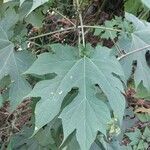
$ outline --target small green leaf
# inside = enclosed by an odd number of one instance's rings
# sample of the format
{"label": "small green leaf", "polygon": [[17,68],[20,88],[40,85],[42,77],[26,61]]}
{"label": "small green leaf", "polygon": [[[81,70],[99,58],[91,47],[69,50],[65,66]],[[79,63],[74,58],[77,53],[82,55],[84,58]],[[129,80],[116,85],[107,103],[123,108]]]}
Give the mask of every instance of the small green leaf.
{"label": "small green leaf", "polygon": [[150,115],[147,113],[138,113],[136,114],[138,118],[141,122],[149,122],[150,120]]}
{"label": "small green leaf", "polygon": [[[106,30],[105,31],[102,35],[102,38],[109,39],[110,38],[111,39],[115,39],[113,38],[117,37],[117,31],[113,30],[115,31]],[[109,21],[105,21],[105,27],[108,28],[114,29],[116,27],[114,27],[117,23],[117,21],[116,20],[113,20]]]}
{"label": "small green leaf", "polygon": [[135,95],[138,99],[139,98],[150,99],[150,91],[149,91],[144,87],[142,82],[141,82],[138,87]]}
{"label": "small green leaf", "polygon": [[142,136],[142,134],[140,130],[138,129],[137,128],[134,132],[126,133],[125,133],[129,138],[131,141],[130,145],[134,145],[138,144],[140,139]]}
{"label": "small green leaf", "polygon": [[[99,34],[101,38],[107,39],[112,38],[113,40],[116,36],[117,38],[117,31],[114,30],[114,32],[113,29],[116,24],[117,23],[113,20],[110,21],[106,21],[104,22],[104,26],[102,26],[104,29],[96,28],[94,34],[94,35],[98,36]],[[107,28],[111,28],[112,30],[112,31],[106,29],[105,31],[105,27]]]}
{"label": "small green leaf", "polygon": [[[143,140],[140,140],[138,144],[137,150],[144,150],[145,147],[144,142]],[[146,149],[147,149],[147,148],[146,147]]]}
{"label": "small green leaf", "polygon": [[143,137],[144,135],[147,139],[150,135],[150,128],[146,127],[143,133]]}
{"label": "small green leaf", "polygon": [[98,36],[105,30],[101,29],[96,28],[94,34],[96,36]]}

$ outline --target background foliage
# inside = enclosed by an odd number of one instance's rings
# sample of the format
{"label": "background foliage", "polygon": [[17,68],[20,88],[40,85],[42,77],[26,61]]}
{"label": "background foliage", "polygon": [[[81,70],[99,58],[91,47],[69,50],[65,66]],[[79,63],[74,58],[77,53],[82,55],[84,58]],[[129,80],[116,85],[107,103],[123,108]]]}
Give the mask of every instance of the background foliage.
{"label": "background foliage", "polygon": [[47,150],[108,150],[145,150],[150,148],[150,104],[149,100],[150,96],[150,54],[149,50],[150,46],[150,25],[149,21],[150,15],[150,3],[145,0],[121,0],[115,1],[109,0],[84,0],[80,1],[76,0],[32,0],[1,0],[0,3],[0,148],[3,150],[32,150],[36,149]]}

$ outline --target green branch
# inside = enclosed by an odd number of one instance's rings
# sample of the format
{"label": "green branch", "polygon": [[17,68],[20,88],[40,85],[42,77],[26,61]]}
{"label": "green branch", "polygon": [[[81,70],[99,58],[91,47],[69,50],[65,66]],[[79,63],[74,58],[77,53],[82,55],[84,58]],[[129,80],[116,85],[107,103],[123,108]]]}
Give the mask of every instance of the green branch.
{"label": "green branch", "polygon": [[137,49],[123,55],[119,57],[118,58],[119,61],[124,58],[128,56],[137,52],[143,51],[144,50],[148,48],[150,48],[150,45],[148,45],[142,48],[138,49]]}
{"label": "green branch", "polygon": [[74,27],[70,27],[68,28],[58,30],[51,32],[46,33],[39,35],[29,38],[29,40],[31,40],[39,38],[50,35],[63,32],[67,31],[72,30],[80,29],[81,27],[82,36],[83,44],[85,42],[84,33],[83,35],[84,31],[84,28],[95,28],[96,29],[97,28],[105,30],[115,31],[120,32],[125,32],[122,30],[111,28],[109,28],[101,26],[91,26],[83,25],[82,18],[82,16],[80,16],[80,18],[81,26]]}

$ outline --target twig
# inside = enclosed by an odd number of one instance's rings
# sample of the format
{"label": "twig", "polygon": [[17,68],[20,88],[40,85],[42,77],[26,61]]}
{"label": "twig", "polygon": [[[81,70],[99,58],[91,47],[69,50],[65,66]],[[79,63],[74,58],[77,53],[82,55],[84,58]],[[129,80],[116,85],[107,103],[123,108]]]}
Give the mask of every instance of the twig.
{"label": "twig", "polygon": [[8,112],[1,112],[0,110],[0,114],[6,115],[10,115],[9,114]]}
{"label": "twig", "polygon": [[145,50],[145,49],[150,48],[150,45],[144,47],[143,48],[137,49],[123,55],[119,57],[118,58],[119,61],[124,58],[127,57],[127,56],[132,54],[138,52]]}
{"label": "twig", "polygon": [[75,27],[77,25],[75,24],[68,18],[59,12],[55,9],[53,9],[54,11],[65,19],[69,22]]}
{"label": "twig", "polygon": [[81,13],[79,13],[79,15],[81,27],[82,39],[83,47],[85,47],[85,41],[84,30],[83,21]]}
{"label": "twig", "polygon": [[26,41],[30,44],[32,44],[41,48],[44,47],[39,44],[35,42],[30,41]]}
{"label": "twig", "polygon": [[0,128],[0,132],[1,131],[5,130],[11,127],[11,125],[7,126],[6,126],[2,128]]}
{"label": "twig", "polygon": [[85,42],[84,29],[83,21],[81,11],[79,9],[79,2],[80,1],[76,0],[78,12],[79,12],[79,16],[81,28],[82,38],[82,42],[84,48],[85,46]]}
{"label": "twig", "polygon": [[[46,33],[39,35],[29,38],[29,40],[31,40],[39,38],[50,35],[61,32],[65,32],[66,31],[80,29],[81,28],[82,29],[82,33],[84,33],[84,28],[97,28],[105,30],[115,31],[120,32],[124,32],[124,31],[117,29],[109,28],[101,26],[91,26],[83,25],[83,21],[80,21],[82,25],[80,26],[75,27],[71,27],[63,29],[58,30],[51,32]],[[82,20],[82,14],[80,17],[80,20]],[[83,44],[85,40],[84,38],[83,42]],[[81,35],[84,37],[84,34]]]}
{"label": "twig", "polygon": [[95,26],[83,25],[84,28],[94,28],[106,30],[114,31],[121,32],[125,32],[122,30],[112,28],[108,28],[103,26]]}
{"label": "twig", "polygon": [[40,35],[29,38],[29,40],[31,40],[39,38],[50,35],[61,32],[64,32],[70,30],[74,30],[76,28],[74,27],[69,27],[69,28],[57,30],[52,32],[45,33]]}
{"label": "twig", "polygon": [[[80,58],[81,50],[80,44],[81,42],[80,33],[77,34],[79,34],[78,39],[78,44],[79,52],[79,56]],[[80,32],[80,31],[79,30],[79,32]]]}

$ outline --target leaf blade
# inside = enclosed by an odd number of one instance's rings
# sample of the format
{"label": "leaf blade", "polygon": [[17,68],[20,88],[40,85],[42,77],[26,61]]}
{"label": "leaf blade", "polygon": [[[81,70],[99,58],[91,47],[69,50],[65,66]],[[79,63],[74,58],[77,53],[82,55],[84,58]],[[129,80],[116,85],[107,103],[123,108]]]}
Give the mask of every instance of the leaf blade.
{"label": "leaf blade", "polygon": [[[94,87],[95,84],[98,84],[107,97],[113,110],[115,115],[121,122],[124,111],[125,103],[124,98],[121,92],[123,92],[123,87],[121,82],[113,73],[121,77],[123,76],[123,72],[120,66],[115,57],[110,55],[110,50],[106,48],[102,47],[97,47],[95,50],[95,54],[90,58],[85,57],[78,59],[74,56],[74,51],[75,49],[69,46],[65,46],[58,44],[52,45],[53,54],[41,54],[37,60],[25,73],[30,74],[37,74],[39,75],[49,73],[56,73],[57,75],[54,79],[47,81],[42,81],[38,83],[27,97],[41,97],[41,100],[37,104],[35,111],[36,122],[35,133],[43,126],[53,119],[60,111],[61,105],[65,97],[70,90],[75,87],[79,88],[79,93],[71,103],[65,107],[60,116],[63,120],[65,140],[76,128],[77,132],[77,139],[80,145],[81,149],[89,149],[95,138],[98,131],[100,131],[104,134],[106,134],[106,122],[108,123],[111,119],[109,109],[107,105],[100,100],[95,97],[96,91]],[[72,122],[69,126],[68,115],[72,118]],[[83,129],[87,132],[83,135],[79,132]],[[74,119],[80,114],[80,118],[78,121]],[[88,118],[92,118],[93,115],[93,121],[89,121]],[[82,121],[86,116],[87,124],[86,121]],[[104,117],[96,116],[101,114]],[[75,124],[79,122],[79,125]],[[87,137],[90,140],[86,140]],[[116,104],[118,106],[116,109]],[[82,129],[80,128],[81,124]],[[89,127],[85,127],[89,125]],[[89,130],[91,127],[91,131]]]}
{"label": "leaf blade", "polygon": [[14,45],[9,41],[7,36],[4,30],[0,27],[0,29],[1,35],[5,35],[3,36],[4,37],[0,36],[0,74],[0,79],[7,75],[10,75],[12,83],[11,84],[9,95],[9,97],[12,108],[13,109],[22,101],[24,96],[28,93],[30,92],[31,88],[29,84],[21,75],[28,67],[32,64],[33,60],[32,56],[27,52],[15,52],[14,49]]}

